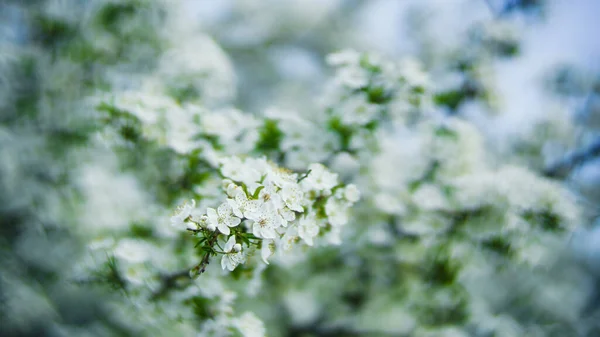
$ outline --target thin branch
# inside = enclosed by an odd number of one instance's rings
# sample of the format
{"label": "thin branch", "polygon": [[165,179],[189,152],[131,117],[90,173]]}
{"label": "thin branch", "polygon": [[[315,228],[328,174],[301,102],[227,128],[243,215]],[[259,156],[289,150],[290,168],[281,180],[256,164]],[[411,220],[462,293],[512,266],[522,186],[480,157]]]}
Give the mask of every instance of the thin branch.
{"label": "thin branch", "polygon": [[[172,289],[180,289],[184,288],[190,284],[195,275],[199,275],[205,272],[207,266],[208,266],[211,254],[207,251],[199,264],[190,269],[186,269],[168,274],[163,274],[159,275],[160,285],[157,291],[152,294],[151,299],[155,300],[167,294]],[[209,247],[213,247],[216,243],[218,236],[218,232],[214,232],[207,242]],[[178,283],[178,281],[185,278],[188,281],[184,283]]]}
{"label": "thin branch", "polygon": [[489,9],[493,17],[497,17],[498,15],[498,14],[491,1],[492,0],[484,0],[484,1]]}
{"label": "thin branch", "polygon": [[563,178],[567,176],[576,168],[596,158],[600,157],[600,138],[599,138],[586,148],[578,151],[575,151],[567,155],[562,159],[546,168],[543,172],[545,176],[553,178]]}
{"label": "thin branch", "polygon": [[600,307],[600,284],[596,283],[592,292],[583,308],[581,309],[580,314],[583,317],[588,317],[595,313]]}
{"label": "thin branch", "polygon": [[188,280],[187,284],[191,283],[191,279],[189,275],[189,269],[185,269],[179,271],[167,274],[162,274],[159,276],[160,280],[160,286],[157,291],[154,292],[151,297],[151,300],[155,300],[165,295],[172,289],[185,287],[187,285],[178,284],[177,280],[183,279],[184,277]]}

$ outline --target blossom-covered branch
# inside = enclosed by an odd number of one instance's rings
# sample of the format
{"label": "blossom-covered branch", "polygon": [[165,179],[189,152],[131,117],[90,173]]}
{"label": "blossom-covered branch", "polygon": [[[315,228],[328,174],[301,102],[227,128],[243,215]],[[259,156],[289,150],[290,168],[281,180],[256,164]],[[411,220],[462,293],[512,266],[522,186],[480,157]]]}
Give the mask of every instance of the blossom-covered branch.
{"label": "blossom-covered branch", "polygon": [[268,258],[278,250],[287,250],[294,243],[300,240],[312,247],[317,237],[325,237],[325,241],[332,244],[340,244],[340,228],[348,222],[348,208],[359,199],[359,192],[356,186],[340,184],[337,175],[329,171],[320,164],[312,164],[307,173],[299,178],[297,174],[281,168],[263,158],[249,158],[229,157],[221,160],[220,171],[223,177],[222,186],[226,199],[216,208],[207,208],[206,213],[199,216],[195,213],[195,201],[182,205],[171,219],[171,225],[190,231],[198,238],[197,248],[202,254],[202,260],[189,273],[193,276],[203,273],[212,256],[222,255],[221,262],[222,268],[231,271],[246,261],[247,257],[259,249],[263,261],[268,264]]}

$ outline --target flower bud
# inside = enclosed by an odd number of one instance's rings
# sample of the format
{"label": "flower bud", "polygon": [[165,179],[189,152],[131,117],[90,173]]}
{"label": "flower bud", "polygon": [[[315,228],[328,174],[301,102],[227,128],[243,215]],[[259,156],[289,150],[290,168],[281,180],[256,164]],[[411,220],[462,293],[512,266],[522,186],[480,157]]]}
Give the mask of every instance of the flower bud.
{"label": "flower bud", "polygon": [[344,195],[345,199],[351,202],[357,202],[360,198],[360,192],[357,187],[353,184],[348,184],[344,190]]}

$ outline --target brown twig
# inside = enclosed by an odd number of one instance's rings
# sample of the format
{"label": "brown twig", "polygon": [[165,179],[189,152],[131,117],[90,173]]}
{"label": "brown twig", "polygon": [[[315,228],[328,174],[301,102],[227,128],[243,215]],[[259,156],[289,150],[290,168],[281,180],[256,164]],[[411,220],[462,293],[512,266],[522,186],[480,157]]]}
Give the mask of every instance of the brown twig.
{"label": "brown twig", "polygon": [[[199,275],[205,272],[207,267],[210,262],[210,258],[211,254],[210,252],[206,252],[203,258],[200,263],[193,268],[191,269],[190,274],[195,275]],[[215,231],[209,239],[208,242],[208,246],[212,248],[215,244],[218,237],[218,232]]]}
{"label": "brown twig", "polygon": [[572,153],[567,155],[562,159],[546,168],[543,172],[545,176],[555,178],[563,178],[569,175],[572,170],[596,158],[600,157],[600,139],[598,139],[588,147],[579,151],[572,152]]}
{"label": "brown twig", "polygon": [[[163,274],[159,275],[161,285],[160,285],[159,289],[152,294],[151,299],[154,300],[164,296],[170,289],[180,289],[185,287],[190,284],[193,277],[192,275],[199,275],[204,273],[210,261],[211,252],[207,251],[199,264],[190,269],[186,269],[167,274]],[[207,244],[212,248],[215,244],[218,237],[218,231],[211,234]],[[189,281],[184,284],[178,284],[177,281],[185,277]]]}
{"label": "brown twig", "polygon": [[155,300],[160,298],[164,296],[170,289],[181,288],[185,286],[178,285],[177,281],[182,278],[187,277],[188,281],[191,281],[191,278],[189,276],[189,269],[185,269],[179,271],[168,274],[163,274],[159,276],[161,284],[158,290],[153,293],[150,300]]}

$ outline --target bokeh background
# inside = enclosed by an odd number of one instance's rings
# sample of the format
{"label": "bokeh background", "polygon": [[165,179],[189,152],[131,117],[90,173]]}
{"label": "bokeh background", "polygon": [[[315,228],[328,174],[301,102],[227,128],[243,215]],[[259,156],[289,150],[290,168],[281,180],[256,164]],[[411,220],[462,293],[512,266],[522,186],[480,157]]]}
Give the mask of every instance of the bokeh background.
{"label": "bokeh background", "polygon": [[[223,286],[237,294],[236,311],[252,310],[264,323],[269,336],[600,336],[597,308],[600,303],[600,233],[595,226],[600,195],[600,39],[600,2],[593,0],[266,0],[155,0],[7,0],[0,2],[0,332],[7,336],[50,336],[231,335],[238,332],[212,328],[206,324],[230,303],[211,292],[224,293]],[[203,196],[209,205],[215,185],[205,174],[190,157],[178,156],[190,145],[176,136],[190,132],[188,103],[200,106],[208,129],[237,121],[232,134],[270,117],[293,115],[301,121],[318,120],[335,69],[325,61],[328,54],[347,49],[376,54],[393,62],[408,60],[418,62],[431,80],[427,89],[437,118],[456,118],[480,134],[482,151],[493,155],[492,168],[508,164],[524,168],[530,172],[511,181],[512,173],[493,177],[498,185],[523,184],[540,179],[553,185],[537,193],[550,196],[557,188],[574,198],[556,201],[558,207],[574,200],[580,214],[564,233],[547,230],[554,213],[527,218],[546,229],[519,234],[518,238],[543,237],[540,246],[555,253],[550,263],[525,269],[512,258],[472,262],[471,279],[424,287],[436,276],[422,276],[394,256],[415,256],[446,247],[453,239],[404,245],[413,238],[405,233],[394,239],[389,219],[403,218],[395,227],[419,229],[440,219],[403,216],[367,177],[384,176],[392,182],[408,180],[400,167],[409,167],[423,155],[405,133],[386,138],[377,156],[339,155],[332,161],[317,154],[330,144],[325,136],[307,140],[299,152],[281,159],[270,145],[247,149],[253,138],[240,131],[241,142],[227,149],[232,154],[257,152],[294,169],[313,161],[326,162],[346,180],[362,172],[364,202],[353,216],[358,230],[351,230],[343,249],[320,248],[303,260],[289,259],[229,282],[219,270],[192,282],[176,273],[193,263],[193,243],[169,228],[168,217],[183,198]],[[169,115],[166,128],[126,132],[131,125],[98,107],[115,100],[144,122],[145,110]],[[485,213],[475,221],[493,225],[508,220]],[[413,203],[423,206],[436,197],[430,195],[410,196]],[[474,215],[455,212],[445,217],[462,221]],[[474,174],[470,185],[482,186],[490,182]],[[434,263],[446,276],[450,262]],[[141,140],[140,133],[158,139],[156,143]],[[457,146],[455,156],[472,148]],[[462,137],[462,123],[454,130]],[[416,257],[413,264],[428,266]],[[281,127],[283,135],[295,131]],[[522,192],[509,195],[513,202]]]}

